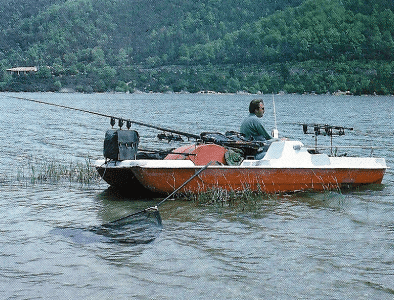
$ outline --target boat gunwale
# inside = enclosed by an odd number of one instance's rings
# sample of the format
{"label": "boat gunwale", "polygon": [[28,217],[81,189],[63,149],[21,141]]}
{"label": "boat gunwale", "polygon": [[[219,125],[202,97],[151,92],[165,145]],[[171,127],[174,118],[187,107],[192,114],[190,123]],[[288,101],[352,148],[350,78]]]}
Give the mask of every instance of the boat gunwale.
{"label": "boat gunwale", "polygon": [[[390,168],[384,163],[384,165],[380,165],[358,166],[339,167],[336,165],[304,166],[289,166],[285,167],[281,166],[263,165],[220,165],[212,165],[207,168],[210,169],[233,169],[231,170],[238,169],[242,170],[253,169],[258,169],[265,170],[263,169],[275,170],[273,169],[284,170],[289,169],[294,170],[298,169],[323,170],[386,170]],[[186,165],[178,163],[180,160],[169,161],[172,162],[177,162],[172,165],[160,165],[162,164],[154,165],[146,162],[155,162],[158,160],[133,160],[133,164],[112,165],[108,165],[104,164],[98,165],[95,164],[94,167],[106,169],[110,168],[115,169],[131,169],[135,168],[158,169],[193,169],[198,170],[204,166],[200,165]]]}

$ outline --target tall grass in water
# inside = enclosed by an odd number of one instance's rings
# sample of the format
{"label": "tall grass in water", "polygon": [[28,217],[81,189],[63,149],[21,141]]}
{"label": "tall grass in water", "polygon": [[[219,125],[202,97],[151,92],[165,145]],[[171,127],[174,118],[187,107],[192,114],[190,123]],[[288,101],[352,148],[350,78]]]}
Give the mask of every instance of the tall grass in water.
{"label": "tall grass in water", "polygon": [[245,208],[249,206],[254,206],[257,202],[261,202],[262,199],[273,200],[270,198],[275,198],[275,195],[269,195],[265,193],[260,190],[256,192],[249,189],[246,186],[243,190],[237,191],[230,191],[222,189],[211,189],[205,192],[196,194],[188,194],[184,195],[185,198],[192,201],[200,206],[212,206],[217,205],[221,206],[236,207]]}
{"label": "tall grass in water", "polygon": [[257,191],[253,191],[246,186],[241,190],[237,191],[229,191],[222,189],[216,188],[197,194],[187,194],[183,195],[184,199],[193,201],[198,206],[203,206],[230,207],[233,209],[245,211],[254,211],[260,208],[264,208],[264,211],[272,210],[275,207],[280,206],[283,202],[287,203],[291,202],[302,203],[307,203],[312,206],[326,207],[327,205],[331,205],[338,200],[338,205],[343,205],[343,202],[346,196],[342,194],[342,190],[338,183],[338,185],[329,186],[322,191],[301,191],[286,193],[264,193],[260,187]]}
{"label": "tall grass in water", "polygon": [[36,162],[30,161],[27,163],[27,167],[17,170],[17,181],[24,181],[28,180],[32,183],[45,183],[43,182],[55,183],[63,181],[74,182],[85,184],[89,184],[99,179],[99,175],[91,163],[90,158],[82,162],[59,163],[54,160],[50,161],[42,161]]}

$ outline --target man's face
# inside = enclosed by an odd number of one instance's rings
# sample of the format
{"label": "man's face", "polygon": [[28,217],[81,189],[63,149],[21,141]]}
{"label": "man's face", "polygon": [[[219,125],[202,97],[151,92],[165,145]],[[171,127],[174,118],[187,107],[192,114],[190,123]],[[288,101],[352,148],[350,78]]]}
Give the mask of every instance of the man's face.
{"label": "man's face", "polygon": [[255,115],[260,118],[263,116],[265,108],[264,109],[264,105],[263,103],[259,103],[259,108],[257,109],[255,109]]}

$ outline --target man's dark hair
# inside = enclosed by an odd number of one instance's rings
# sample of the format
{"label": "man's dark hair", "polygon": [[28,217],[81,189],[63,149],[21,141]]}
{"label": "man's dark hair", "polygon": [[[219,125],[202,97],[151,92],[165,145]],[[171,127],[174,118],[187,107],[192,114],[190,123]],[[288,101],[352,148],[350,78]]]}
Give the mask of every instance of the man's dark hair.
{"label": "man's dark hair", "polygon": [[254,113],[255,111],[255,109],[259,109],[259,108],[261,102],[264,106],[264,103],[262,99],[255,99],[251,101],[249,107],[249,111],[250,113]]}

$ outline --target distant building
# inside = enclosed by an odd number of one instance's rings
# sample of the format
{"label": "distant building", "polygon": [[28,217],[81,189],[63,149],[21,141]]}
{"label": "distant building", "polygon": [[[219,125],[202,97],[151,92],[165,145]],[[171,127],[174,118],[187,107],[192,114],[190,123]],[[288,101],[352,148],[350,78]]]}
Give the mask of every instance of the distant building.
{"label": "distant building", "polygon": [[37,67],[14,67],[16,68],[12,68],[5,70],[11,74],[16,74],[18,75],[22,74],[26,74],[39,71]]}

